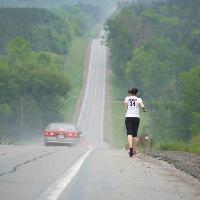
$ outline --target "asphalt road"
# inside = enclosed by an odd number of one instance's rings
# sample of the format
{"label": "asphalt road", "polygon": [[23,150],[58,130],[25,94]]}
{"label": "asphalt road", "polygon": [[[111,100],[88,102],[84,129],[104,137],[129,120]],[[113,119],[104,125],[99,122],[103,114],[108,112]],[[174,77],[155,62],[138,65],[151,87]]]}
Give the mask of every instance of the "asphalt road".
{"label": "asphalt road", "polygon": [[22,145],[0,146],[0,200],[33,200],[37,199],[58,200],[101,200],[105,199],[114,200],[128,200],[132,199],[143,200],[195,200],[200,199],[200,182],[196,179],[178,170],[165,162],[141,154],[137,154],[134,158],[129,158],[126,150],[113,149],[103,141],[103,124],[105,93],[105,81],[106,51],[105,47],[101,46],[99,38],[92,41],[87,84],[82,107],[78,120],[78,125],[82,131],[84,139],[81,144],[73,147],[63,146],[54,146],[46,147],[42,145],[34,145],[24,146]]}
{"label": "asphalt road", "polygon": [[82,108],[80,113],[78,121],[78,125],[83,132],[85,137],[90,143],[91,147],[103,147],[103,131],[104,115],[105,93],[105,80],[106,58],[106,48],[101,45],[101,39],[94,39],[91,45],[91,50],[89,66],[88,72],[88,76]]}

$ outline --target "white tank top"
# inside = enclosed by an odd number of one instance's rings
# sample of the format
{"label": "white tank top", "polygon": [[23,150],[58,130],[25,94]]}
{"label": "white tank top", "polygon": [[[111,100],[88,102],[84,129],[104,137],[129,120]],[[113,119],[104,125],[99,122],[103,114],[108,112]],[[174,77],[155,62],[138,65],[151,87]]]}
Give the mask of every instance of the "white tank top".
{"label": "white tank top", "polygon": [[125,117],[136,117],[140,118],[139,112],[140,106],[141,102],[142,104],[142,99],[135,96],[127,96],[125,99],[124,104],[125,102],[128,106],[128,107]]}

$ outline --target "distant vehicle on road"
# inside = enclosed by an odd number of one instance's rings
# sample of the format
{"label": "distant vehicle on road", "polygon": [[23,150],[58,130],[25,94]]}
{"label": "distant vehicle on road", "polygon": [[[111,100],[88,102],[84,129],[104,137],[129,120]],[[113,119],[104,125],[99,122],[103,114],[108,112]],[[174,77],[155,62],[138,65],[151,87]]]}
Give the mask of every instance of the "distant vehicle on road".
{"label": "distant vehicle on road", "polygon": [[46,128],[43,133],[44,137],[44,142],[46,146],[50,144],[74,144],[80,142],[80,137],[81,131],[79,131],[76,125],[72,123],[50,123]]}

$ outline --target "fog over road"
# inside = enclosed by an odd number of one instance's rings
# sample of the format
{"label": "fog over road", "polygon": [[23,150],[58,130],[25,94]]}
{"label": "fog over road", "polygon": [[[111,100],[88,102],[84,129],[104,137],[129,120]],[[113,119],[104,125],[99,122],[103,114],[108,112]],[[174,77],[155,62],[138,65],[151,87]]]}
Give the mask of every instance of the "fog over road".
{"label": "fog over road", "polygon": [[112,148],[105,144],[103,140],[103,122],[105,94],[105,78],[106,56],[106,48],[102,46],[99,38],[92,41],[87,83],[81,111],[77,121],[78,125],[82,131],[85,139],[84,145],[79,145],[71,147],[63,146],[54,146],[46,147],[42,145],[22,146],[24,145],[0,145],[0,199],[5,200],[53,199],[66,200],[127,200],[133,199],[142,200],[195,200],[200,199],[200,182],[196,179],[176,169],[172,166],[166,163],[138,153],[134,158],[129,158],[127,150],[121,150]]}

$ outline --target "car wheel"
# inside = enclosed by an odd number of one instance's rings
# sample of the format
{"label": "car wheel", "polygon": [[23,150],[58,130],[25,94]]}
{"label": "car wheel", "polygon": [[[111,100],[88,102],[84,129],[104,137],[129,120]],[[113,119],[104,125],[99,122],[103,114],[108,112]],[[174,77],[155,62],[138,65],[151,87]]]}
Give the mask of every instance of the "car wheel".
{"label": "car wheel", "polygon": [[44,141],[45,146],[49,146],[50,144],[49,143],[45,141],[45,143]]}

